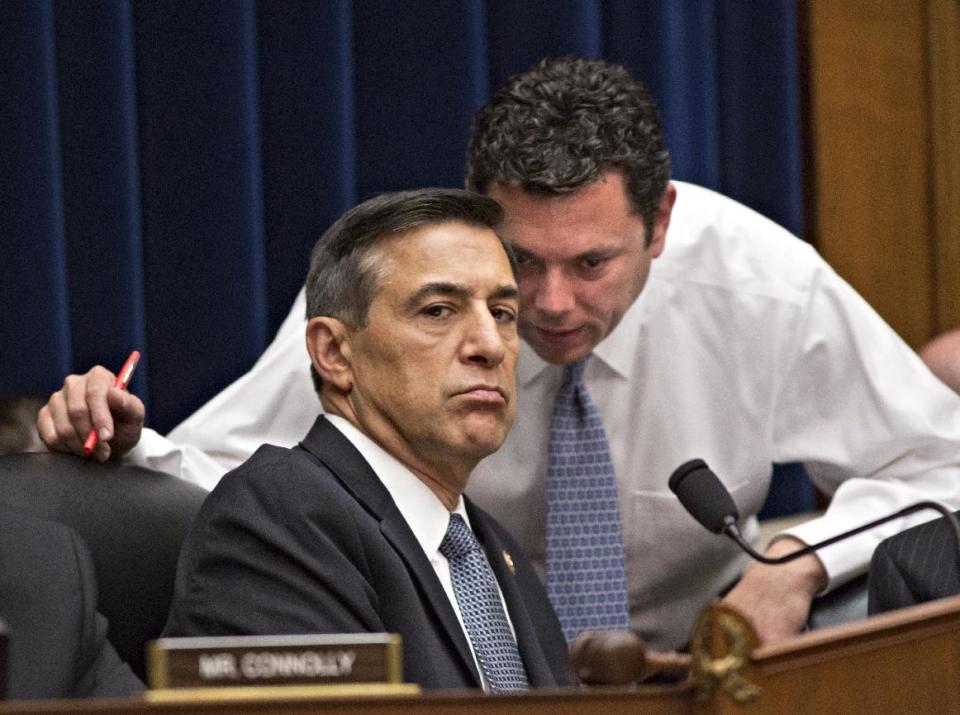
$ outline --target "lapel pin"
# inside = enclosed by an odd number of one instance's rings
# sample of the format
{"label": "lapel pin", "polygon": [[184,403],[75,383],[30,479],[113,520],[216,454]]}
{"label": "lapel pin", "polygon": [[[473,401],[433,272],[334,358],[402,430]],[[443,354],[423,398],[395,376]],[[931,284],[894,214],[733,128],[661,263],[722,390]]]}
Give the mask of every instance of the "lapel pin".
{"label": "lapel pin", "polygon": [[515,565],[511,556],[506,550],[503,550],[503,559],[511,573],[511,574],[515,575],[516,573]]}

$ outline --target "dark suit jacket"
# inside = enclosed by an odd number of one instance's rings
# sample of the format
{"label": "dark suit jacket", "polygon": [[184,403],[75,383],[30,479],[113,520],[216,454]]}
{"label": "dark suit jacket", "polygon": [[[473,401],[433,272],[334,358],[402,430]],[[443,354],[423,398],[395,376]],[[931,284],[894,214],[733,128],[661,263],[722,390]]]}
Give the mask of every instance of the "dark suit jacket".
{"label": "dark suit jacket", "polygon": [[872,614],[904,607],[960,593],[960,577],[958,573],[957,545],[953,534],[943,517],[911,528],[881,542],[875,551],[870,565],[869,582],[868,613]]}
{"label": "dark suit jacket", "polygon": [[[164,634],[171,636],[318,633],[390,632],[402,635],[405,679],[428,688],[480,687],[481,683],[462,628],[430,562],[381,481],[351,443],[322,416],[301,444],[292,450],[266,446],[221,480],[201,509],[181,553],[173,603]],[[535,572],[511,537],[486,513],[467,501],[470,521],[500,583],[532,687],[569,683],[566,646],[558,622]],[[508,566],[503,552],[511,554],[515,573]]]}
{"label": "dark suit jacket", "polygon": [[106,638],[107,626],[105,619],[96,611],[97,596],[93,568],[88,552],[77,534],[64,525],[35,517],[0,505],[0,616],[6,622],[9,634],[7,699],[121,696],[143,690],[143,685],[120,659]]}

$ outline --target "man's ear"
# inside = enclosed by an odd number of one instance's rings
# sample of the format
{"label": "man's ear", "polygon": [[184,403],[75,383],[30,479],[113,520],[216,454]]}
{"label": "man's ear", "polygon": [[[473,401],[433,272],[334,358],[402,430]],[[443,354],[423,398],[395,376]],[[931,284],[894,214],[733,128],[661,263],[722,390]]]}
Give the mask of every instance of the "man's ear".
{"label": "man's ear", "polygon": [[654,221],[653,228],[653,234],[651,242],[651,249],[653,257],[658,257],[664,251],[667,231],[669,225],[673,207],[676,199],[676,188],[672,182],[668,182],[667,187],[660,201],[657,214]]}
{"label": "man's ear", "polygon": [[346,325],[335,318],[324,316],[309,318],[306,329],[306,345],[314,367],[324,382],[334,386],[343,393],[349,393],[353,385],[349,331]]}

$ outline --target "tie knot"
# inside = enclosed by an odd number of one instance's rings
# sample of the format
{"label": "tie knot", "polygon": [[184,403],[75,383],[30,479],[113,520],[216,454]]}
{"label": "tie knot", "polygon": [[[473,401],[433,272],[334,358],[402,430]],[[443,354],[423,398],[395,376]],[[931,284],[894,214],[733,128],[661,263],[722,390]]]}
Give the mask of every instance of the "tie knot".
{"label": "tie knot", "polygon": [[583,384],[583,377],[586,364],[592,354],[588,354],[576,362],[566,365],[563,372],[562,381],[563,386],[573,385],[574,386],[579,386]]}
{"label": "tie knot", "polygon": [[481,549],[480,545],[472,531],[459,514],[451,514],[447,530],[439,548],[445,558],[452,560],[462,557],[471,551]]}

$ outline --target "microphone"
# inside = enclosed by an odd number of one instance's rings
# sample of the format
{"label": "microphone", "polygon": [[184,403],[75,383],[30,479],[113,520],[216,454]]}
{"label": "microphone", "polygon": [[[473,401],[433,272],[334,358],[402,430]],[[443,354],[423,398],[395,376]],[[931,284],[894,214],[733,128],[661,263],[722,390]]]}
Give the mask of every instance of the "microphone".
{"label": "microphone", "polygon": [[945,517],[953,532],[958,550],[960,550],[960,528],[954,515],[945,506],[933,501],[921,501],[888,515],[815,544],[806,546],[777,558],[771,558],[757,552],[743,537],[738,526],[739,514],[733,499],[723,484],[702,459],[693,459],[679,466],[670,477],[668,484],[688,512],[703,526],[711,532],[728,536],[753,559],[765,564],[776,565],[786,563],[890,521],[924,509],[934,509]]}
{"label": "microphone", "polygon": [[670,488],[676,495],[687,511],[706,529],[721,535],[729,525],[736,525],[739,518],[738,510],[730,494],[719,479],[709,468],[702,459],[693,459],[679,466],[671,476],[668,483]]}

